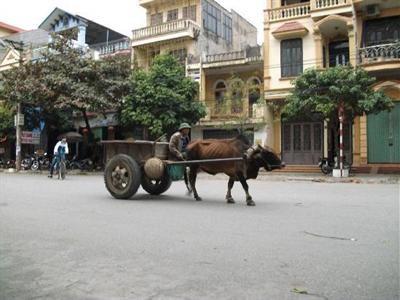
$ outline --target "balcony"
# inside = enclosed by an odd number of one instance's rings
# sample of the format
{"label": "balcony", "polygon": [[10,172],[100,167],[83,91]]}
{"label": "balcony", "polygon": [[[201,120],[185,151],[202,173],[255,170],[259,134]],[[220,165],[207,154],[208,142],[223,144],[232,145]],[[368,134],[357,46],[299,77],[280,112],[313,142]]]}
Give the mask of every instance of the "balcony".
{"label": "balcony", "polygon": [[375,71],[395,69],[400,69],[400,42],[395,42],[397,43],[393,43],[371,46],[359,49],[359,61],[360,65],[364,67],[368,71]]}
{"label": "balcony", "polygon": [[228,62],[230,63],[236,62],[241,64],[251,62],[259,62],[263,60],[261,51],[261,47],[257,46],[255,47],[250,47],[245,50],[239,51],[229,52],[217,54],[206,55],[205,59],[204,64],[224,64]]}
{"label": "balcony", "polygon": [[271,9],[266,9],[266,19],[270,22],[286,21],[287,20],[311,16],[312,18],[327,16],[332,14],[351,13],[352,11],[352,0],[311,0],[310,2],[306,2],[295,4],[283,6],[277,8]]}
{"label": "balcony", "polygon": [[178,20],[158,25],[143,28],[133,31],[132,44],[133,47],[143,46],[146,45],[163,42],[176,39],[185,38],[193,39],[197,38],[200,33],[200,27],[196,23],[191,20]]}
{"label": "balcony", "polygon": [[237,121],[245,121],[253,123],[258,122],[262,122],[266,114],[266,108],[265,104],[254,104],[249,107],[249,101],[244,99],[243,101],[238,103],[228,100],[220,105],[215,101],[205,101],[206,107],[207,115],[202,121],[210,122]]}
{"label": "balcony", "polygon": [[314,18],[322,17],[334,14],[351,13],[353,12],[352,4],[352,0],[312,0],[311,3],[311,16]]}
{"label": "balcony", "polygon": [[300,3],[298,4],[283,6],[279,8],[269,9],[266,12],[267,16],[266,14],[267,19],[271,22],[276,21],[287,20],[302,17],[306,17],[310,15],[310,9],[311,11],[310,3]]}
{"label": "balcony", "polygon": [[97,44],[90,47],[93,50],[98,52],[100,56],[104,56],[111,55],[122,52],[129,52],[131,47],[130,46],[130,40],[128,39],[119,39],[121,40],[117,40],[106,43]]}

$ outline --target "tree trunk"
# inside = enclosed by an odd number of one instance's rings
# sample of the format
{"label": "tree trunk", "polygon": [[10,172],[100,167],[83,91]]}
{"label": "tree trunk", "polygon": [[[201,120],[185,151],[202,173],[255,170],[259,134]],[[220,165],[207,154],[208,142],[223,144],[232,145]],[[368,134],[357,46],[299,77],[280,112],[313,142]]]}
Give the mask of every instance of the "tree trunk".
{"label": "tree trunk", "polygon": [[81,112],[83,117],[85,121],[86,127],[88,129],[89,133],[90,136],[92,133],[92,132],[88,118],[86,109],[81,109]]}
{"label": "tree trunk", "polygon": [[82,115],[85,121],[86,127],[88,131],[87,139],[87,143],[85,143],[85,139],[82,146],[83,157],[89,157],[90,151],[91,153],[90,149],[92,148],[92,138],[93,136],[89,121],[86,109],[81,109]]}

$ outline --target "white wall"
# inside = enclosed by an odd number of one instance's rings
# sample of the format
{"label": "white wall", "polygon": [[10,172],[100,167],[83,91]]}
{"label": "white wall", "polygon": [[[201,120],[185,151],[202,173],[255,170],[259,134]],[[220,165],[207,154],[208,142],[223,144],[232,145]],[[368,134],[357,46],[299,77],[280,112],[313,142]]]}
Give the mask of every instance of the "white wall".
{"label": "white wall", "polygon": [[[286,22],[280,22],[278,23],[272,23],[270,28],[268,41],[270,42],[264,46],[270,47],[269,56],[269,68],[271,79],[271,89],[282,89],[291,87],[290,80],[281,80],[281,40],[277,39],[271,34]],[[303,70],[314,67],[316,66],[315,49],[315,45],[313,35],[313,22],[311,18],[304,18],[296,20],[298,22],[308,29],[308,34],[302,38],[303,42]]]}

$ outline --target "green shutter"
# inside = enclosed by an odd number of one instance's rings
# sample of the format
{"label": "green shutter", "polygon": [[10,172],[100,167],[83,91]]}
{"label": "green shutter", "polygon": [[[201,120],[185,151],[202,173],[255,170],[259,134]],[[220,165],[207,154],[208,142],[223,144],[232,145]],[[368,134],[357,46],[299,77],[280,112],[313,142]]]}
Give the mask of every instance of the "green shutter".
{"label": "green shutter", "polygon": [[394,109],[390,112],[382,112],[376,115],[372,114],[368,116],[368,124],[367,128],[368,132],[368,163],[400,163],[400,103],[397,103]]}

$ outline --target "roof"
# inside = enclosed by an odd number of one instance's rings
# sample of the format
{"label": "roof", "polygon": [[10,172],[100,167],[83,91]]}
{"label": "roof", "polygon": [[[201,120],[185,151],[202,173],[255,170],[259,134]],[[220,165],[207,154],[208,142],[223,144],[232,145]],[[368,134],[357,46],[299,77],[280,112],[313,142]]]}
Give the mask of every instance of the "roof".
{"label": "roof", "polygon": [[21,32],[10,35],[6,37],[7,40],[11,40],[17,42],[22,42],[27,46],[32,47],[30,48],[35,48],[48,44],[50,40],[50,35],[47,31],[40,29],[33,29],[35,30],[25,31]]}
{"label": "roof", "polygon": [[38,27],[47,31],[52,32],[53,30],[53,25],[64,16],[67,15],[67,16],[75,19],[79,24],[83,24],[87,26],[86,33],[86,43],[89,45],[96,44],[104,42],[110,41],[126,38],[128,37],[105,26],[99,24],[95,22],[81,16],[70,13],[57,7],[50,13],[50,14]]}
{"label": "roof", "polygon": [[22,29],[8,24],[0,21],[0,28],[3,28],[10,31],[15,33],[25,31]]}
{"label": "roof", "polygon": [[291,21],[293,22],[288,22],[284,24],[274,31],[273,33],[279,33],[291,31],[303,30],[306,29],[305,27],[298,22],[296,21]]}

